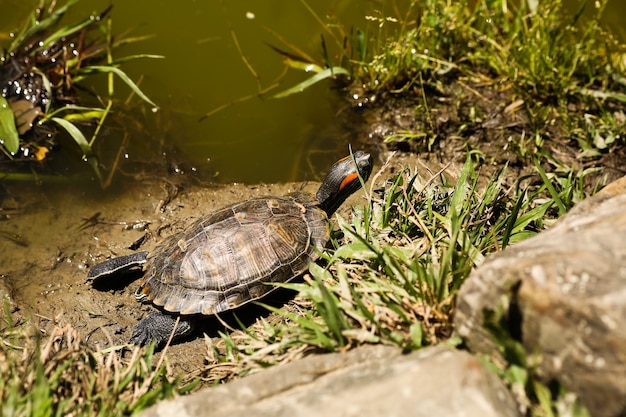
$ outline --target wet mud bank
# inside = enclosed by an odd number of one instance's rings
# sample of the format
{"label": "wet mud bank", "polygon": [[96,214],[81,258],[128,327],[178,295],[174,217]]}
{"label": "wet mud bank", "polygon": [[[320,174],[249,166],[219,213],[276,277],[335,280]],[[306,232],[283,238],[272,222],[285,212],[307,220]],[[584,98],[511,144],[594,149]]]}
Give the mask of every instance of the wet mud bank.
{"label": "wet mud bank", "polygon": [[[300,183],[246,186],[241,184],[198,186],[179,186],[164,180],[155,180],[129,186],[121,195],[105,199],[85,198],[85,194],[75,194],[69,191],[52,199],[43,195],[19,198],[18,207],[5,228],[22,237],[22,244],[6,239],[3,243],[6,252],[2,258],[2,290],[10,297],[15,325],[27,320],[34,327],[34,331],[46,335],[53,326],[69,324],[78,330],[86,345],[96,350],[127,343],[130,338],[130,329],[143,316],[152,310],[152,306],[138,303],[134,294],[139,274],[129,274],[95,285],[87,281],[87,272],[92,265],[109,257],[127,254],[137,250],[150,250],[162,239],[181,230],[192,221],[225,205],[262,195],[281,195],[303,187]],[[199,339],[189,351],[201,355],[205,349],[197,348],[204,343]],[[314,191],[317,184],[309,183],[304,188]],[[174,350],[189,346],[182,342]]]}

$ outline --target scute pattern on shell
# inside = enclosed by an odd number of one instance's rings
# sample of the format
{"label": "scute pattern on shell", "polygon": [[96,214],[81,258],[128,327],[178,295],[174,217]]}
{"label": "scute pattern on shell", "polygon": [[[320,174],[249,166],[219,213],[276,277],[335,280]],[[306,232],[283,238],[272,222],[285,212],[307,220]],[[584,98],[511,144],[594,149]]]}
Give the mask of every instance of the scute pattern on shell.
{"label": "scute pattern on shell", "polygon": [[194,223],[182,234],[163,241],[151,254],[144,268],[146,272],[140,290],[147,299],[169,311],[184,314],[211,314],[231,309],[265,295],[274,289],[268,282],[285,282],[305,271],[310,262],[318,259],[318,252],[328,242],[330,231],[327,215],[319,206],[314,196],[304,193],[295,193],[282,197],[271,197],[254,199],[232,205]]}

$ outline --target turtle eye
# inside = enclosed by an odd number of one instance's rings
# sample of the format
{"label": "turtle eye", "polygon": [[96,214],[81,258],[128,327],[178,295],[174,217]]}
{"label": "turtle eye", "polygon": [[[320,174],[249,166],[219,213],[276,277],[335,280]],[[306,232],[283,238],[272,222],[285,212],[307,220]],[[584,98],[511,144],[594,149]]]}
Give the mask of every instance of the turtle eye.
{"label": "turtle eye", "polygon": [[356,173],[351,173],[344,178],[339,187],[339,190],[342,190],[353,182],[358,176],[358,174]]}

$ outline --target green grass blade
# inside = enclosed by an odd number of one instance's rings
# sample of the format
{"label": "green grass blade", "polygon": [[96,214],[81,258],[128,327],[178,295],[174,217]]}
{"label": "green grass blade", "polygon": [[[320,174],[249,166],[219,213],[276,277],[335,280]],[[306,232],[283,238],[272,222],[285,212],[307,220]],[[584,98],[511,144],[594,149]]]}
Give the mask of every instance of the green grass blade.
{"label": "green grass blade", "polygon": [[538,381],[533,381],[533,385],[534,391],[537,396],[541,410],[543,411],[542,415],[546,417],[555,417],[555,416],[552,410],[552,406],[551,393],[549,389],[544,385]]}
{"label": "green grass blade", "polygon": [[78,145],[83,153],[86,160],[91,165],[99,180],[102,180],[101,174],[98,166],[97,159],[94,154],[92,149],[82,132],[71,122],[62,118],[54,117],[50,119],[55,122],[70,134],[70,135]]}
{"label": "green grass blade", "polygon": [[7,101],[4,97],[0,96],[0,139],[5,147],[11,154],[15,154],[19,148],[19,137],[15,123],[15,117],[12,110]]}
{"label": "green grass blade", "polygon": [[113,61],[108,65],[115,66],[120,66],[120,65],[134,60],[147,58],[150,59],[163,59],[166,57],[162,55],[148,54],[135,54],[137,55],[133,55],[127,56]]}
{"label": "green grass blade", "polygon": [[139,42],[155,38],[155,35],[140,35],[142,36],[129,37],[125,37],[113,39],[112,42],[111,46],[112,48],[116,48],[125,45]]}
{"label": "green grass blade", "polygon": [[321,316],[324,320],[329,330],[333,335],[339,346],[345,346],[345,340],[341,332],[349,327],[345,321],[339,307],[338,301],[325,286],[324,281],[324,277],[328,272],[315,263],[311,263],[309,270],[315,280],[316,286],[320,292],[321,296],[321,300],[313,300]]}
{"label": "green grass blade", "polygon": [[91,147],[88,143],[84,135],[75,125],[68,121],[62,118],[54,117],[50,119],[55,122],[68,132],[70,135],[79,146],[85,157],[89,158],[94,155]]}
{"label": "green grass blade", "polygon": [[543,219],[547,210],[554,204],[554,201],[550,200],[532,209],[520,216],[515,221],[511,231],[511,236],[509,236],[509,240],[510,239],[517,234],[523,231],[531,222]]}
{"label": "green grass blade", "polygon": [[274,95],[273,98],[283,98],[289,96],[293,94],[300,93],[311,86],[318,82],[331,77],[338,75],[349,75],[349,72],[345,69],[341,67],[332,67],[318,73],[306,80],[300,83],[295,86]]}
{"label": "green grass blade", "polygon": [[283,57],[283,62],[289,67],[295,69],[302,70],[308,72],[313,72],[317,73],[322,72],[324,68],[316,64],[310,59],[284,51],[281,49],[273,45],[268,43],[267,45],[273,50],[277,53]]}
{"label": "green grass blade", "polygon": [[473,170],[473,165],[470,157],[468,157],[465,162],[455,186],[452,197],[451,204],[451,208],[455,209],[457,213],[463,213],[463,207],[467,199],[468,189],[468,180]]}
{"label": "green grass blade", "polygon": [[70,121],[77,120],[82,120],[99,119],[105,111],[104,109],[96,107],[91,107],[71,105],[67,105],[57,109],[52,112],[46,114],[41,120],[42,123],[44,123],[59,115],[67,112],[71,112],[63,116],[63,119]]}
{"label": "green grass blade", "polygon": [[526,193],[522,193],[522,194],[518,196],[518,199],[513,208],[509,216],[504,233],[502,238],[501,249],[503,249],[507,247],[514,227],[518,219],[519,212],[524,204]]}
{"label": "green grass blade", "polygon": [[[39,21],[36,20],[36,16],[33,16],[30,22],[30,26],[15,37],[8,48],[8,52],[14,52],[27,39],[39,32],[45,31],[49,28],[57,24],[70,7],[71,7],[79,1],[77,0],[69,0],[65,5],[57,9],[46,18]],[[38,11],[34,12],[38,14]]]}
{"label": "green grass blade", "polygon": [[78,70],[77,73],[84,76],[89,75],[100,73],[112,73],[116,75],[133,90],[133,92],[139,96],[143,100],[158,109],[158,106],[144,94],[138,86],[127,76],[125,72],[120,69],[116,67],[106,66],[90,66]]}
{"label": "green grass blade", "polygon": [[47,380],[44,369],[44,365],[40,363],[37,363],[35,382],[32,392],[32,409],[34,417],[47,417],[52,415],[52,406],[53,400],[51,394],[52,389],[50,381]]}
{"label": "green grass blade", "polygon": [[65,37],[67,37],[81,30],[87,26],[96,22],[96,21],[91,18],[87,18],[82,21],[75,24],[69,26],[65,26],[58,30],[43,41],[40,47],[44,49],[49,47],[53,44],[61,40]]}
{"label": "green grass blade", "polygon": [[540,165],[539,161],[535,159],[534,164],[537,170],[549,192],[554,202],[557,206],[559,211],[559,215],[561,216],[567,212],[567,210],[557,191],[555,189],[547,175]]}
{"label": "green grass blade", "polygon": [[[38,67],[33,67],[32,70],[40,76],[41,76],[43,85],[44,88],[49,97],[53,97],[53,90],[52,85],[49,79],[44,72],[37,68]],[[45,107],[44,112],[47,113],[49,112],[53,103],[53,100],[48,100]]]}
{"label": "green grass blade", "polygon": [[626,102],[626,95],[610,91],[602,91],[594,90],[586,88],[581,88],[578,92],[582,95],[588,96],[600,99],[612,99],[617,100],[622,102]]}

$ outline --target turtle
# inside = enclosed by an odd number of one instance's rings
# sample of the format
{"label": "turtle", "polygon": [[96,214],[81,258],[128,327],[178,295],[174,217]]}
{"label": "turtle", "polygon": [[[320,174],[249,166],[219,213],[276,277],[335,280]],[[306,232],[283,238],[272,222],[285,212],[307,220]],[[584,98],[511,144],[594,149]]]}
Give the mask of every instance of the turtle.
{"label": "turtle", "polygon": [[152,303],[157,309],[134,325],[130,342],[141,346],[153,342],[159,347],[172,336],[172,340],[183,338],[192,331],[195,317],[212,315],[230,310],[265,296],[276,288],[275,282],[286,282],[303,274],[311,263],[317,260],[330,238],[330,217],[349,196],[361,187],[372,171],[373,159],[371,155],[362,151],[357,151],[333,164],[315,195],[300,190],[280,197],[270,196],[251,199],[230,205],[195,221],[180,233],[172,235],[159,243],[152,252],[143,251],[109,259],[95,265],[88,271],[88,281],[101,280],[131,269],[141,268],[143,277],[135,294],[138,300]]}

